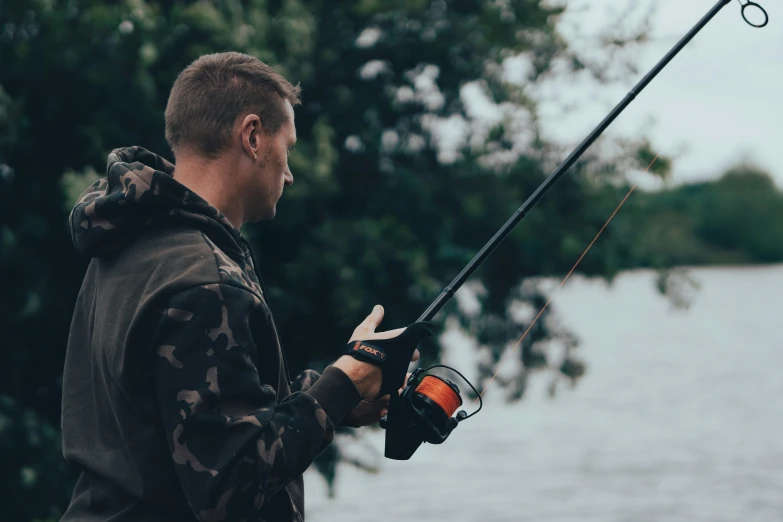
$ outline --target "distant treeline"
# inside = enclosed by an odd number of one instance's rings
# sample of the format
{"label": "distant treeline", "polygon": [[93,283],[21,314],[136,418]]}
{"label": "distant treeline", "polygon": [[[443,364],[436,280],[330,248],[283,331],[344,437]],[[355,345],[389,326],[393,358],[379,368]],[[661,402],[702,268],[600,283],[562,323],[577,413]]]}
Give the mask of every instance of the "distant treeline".
{"label": "distant treeline", "polygon": [[728,264],[783,263],[783,194],[777,187],[769,174],[754,167],[739,166],[726,171],[719,180],[687,184],[655,192],[635,192],[617,217],[627,222],[640,238],[632,245],[627,268]]}

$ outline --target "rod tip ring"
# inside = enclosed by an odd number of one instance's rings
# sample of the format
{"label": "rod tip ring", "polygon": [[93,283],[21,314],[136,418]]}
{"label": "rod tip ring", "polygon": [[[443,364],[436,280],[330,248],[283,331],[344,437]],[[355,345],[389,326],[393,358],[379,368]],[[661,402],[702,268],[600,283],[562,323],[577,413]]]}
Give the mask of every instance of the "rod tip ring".
{"label": "rod tip ring", "polygon": [[[748,3],[742,5],[741,13],[743,18],[746,22],[748,24],[755,28],[762,28],[766,26],[769,21],[769,17],[766,11],[758,4],[749,0]],[[746,10],[749,7],[753,7],[757,9],[762,14],[764,18],[763,22],[759,23],[755,23],[751,22],[747,15]]]}

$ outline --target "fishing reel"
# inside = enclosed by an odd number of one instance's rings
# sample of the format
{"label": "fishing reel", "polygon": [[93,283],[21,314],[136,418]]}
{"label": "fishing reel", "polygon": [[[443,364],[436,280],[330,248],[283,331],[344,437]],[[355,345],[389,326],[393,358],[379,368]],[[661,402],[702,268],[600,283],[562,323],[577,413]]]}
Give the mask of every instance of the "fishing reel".
{"label": "fishing reel", "polygon": [[[381,419],[380,426],[386,430],[384,457],[396,460],[408,460],[423,442],[434,444],[442,444],[460,422],[478,413],[482,406],[481,396],[472,384],[458,371],[445,365],[435,365],[425,369],[417,369],[410,375],[401,394],[391,393],[387,416]],[[447,368],[458,374],[476,393],[480,402],[479,408],[469,415],[462,409],[457,413],[456,418],[451,416],[463,403],[458,386],[446,379],[433,375],[423,375],[423,373],[437,367]]]}
{"label": "fishing reel", "polygon": [[469,415],[464,411],[458,412],[456,418],[451,417],[462,403],[459,389],[455,384],[445,379],[432,375],[423,376],[424,372],[439,367],[448,368],[460,376],[473,390],[481,402],[481,396],[472,384],[458,371],[446,365],[435,365],[425,369],[416,369],[408,378],[401,393],[398,388],[400,380],[405,376],[416,347],[421,339],[432,335],[430,321],[418,321],[408,326],[399,336],[387,339],[360,340],[349,342],[343,353],[380,367],[382,372],[382,384],[377,398],[390,395],[387,414],[379,423],[386,431],[385,457],[397,460],[408,460],[423,442],[438,444],[444,442],[458,423],[474,415],[481,409],[483,401],[476,411]]}

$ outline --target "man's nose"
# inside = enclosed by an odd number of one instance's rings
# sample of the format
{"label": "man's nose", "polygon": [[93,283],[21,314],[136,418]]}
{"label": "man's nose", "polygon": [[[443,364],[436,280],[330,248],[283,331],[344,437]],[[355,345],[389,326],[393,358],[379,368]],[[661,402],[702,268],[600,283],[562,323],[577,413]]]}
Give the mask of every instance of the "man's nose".
{"label": "man's nose", "polygon": [[284,178],[284,182],[286,186],[289,186],[293,184],[294,180],[294,179],[293,175],[290,170],[287,170],[287,171]]}

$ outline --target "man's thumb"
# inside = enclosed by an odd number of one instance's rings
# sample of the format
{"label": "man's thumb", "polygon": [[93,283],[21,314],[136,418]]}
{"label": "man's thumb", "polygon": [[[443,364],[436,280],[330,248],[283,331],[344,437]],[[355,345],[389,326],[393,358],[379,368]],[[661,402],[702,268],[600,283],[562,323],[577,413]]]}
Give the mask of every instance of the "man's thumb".
{"label": "man's thumb", "polygon": [[384,315],[384,308],[380,305],[376,305],[373,310],[364,321],[365,325],[373,331],[377,328],[381,321]]}

